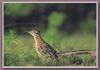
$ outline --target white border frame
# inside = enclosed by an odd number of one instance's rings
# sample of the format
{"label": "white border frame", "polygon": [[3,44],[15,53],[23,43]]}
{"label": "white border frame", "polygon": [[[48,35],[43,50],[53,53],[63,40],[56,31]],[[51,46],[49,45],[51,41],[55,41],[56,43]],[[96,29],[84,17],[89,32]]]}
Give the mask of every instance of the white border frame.
{"label": "white border frame", "polygon": [[[42,1],[40,2],[36,1],[38,2],[12,2],[14,1],[10,2],[11,1],[7,2],[3,2],[2,5],[2,68],[98,68],[98,1],[84,1],[78,2],[80,1],[67,2],[68,1],[62,2],[63,1],[59,2],[61,1],[57,2],[49,1],[45,2],[47,1],[43,2]],[[96,56],[97,54],[96,59],[96,66],[4,66],[4,3],[96,3]]]}

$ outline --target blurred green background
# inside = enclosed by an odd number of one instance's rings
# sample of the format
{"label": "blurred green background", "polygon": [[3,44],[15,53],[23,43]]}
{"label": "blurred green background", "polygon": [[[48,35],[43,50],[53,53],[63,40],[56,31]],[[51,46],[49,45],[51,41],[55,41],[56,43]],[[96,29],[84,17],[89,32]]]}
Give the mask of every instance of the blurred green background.
{"label": "blurred green background", "polygon": [[96,51],[96,4],[94,3],[29,3],[31,4],[25,3],[5,3],[4,6],[4,65],[7,66],[95,66],[96,64],[96,60],[92,58],[91,57],[91,56],[87,54],[79,56],[78,55],[74,56],[65,56],[59,59],[61,60],[57,64],[52,60],[48,59],[48,61],[47,62],[43,62],[41,58],[39,58],[35,50],[34,41],[33,37],[24,32],[25,31],[31,30],[35,28],[40,30],[42,38],[53,47],[56,51],[60,52],[76,50],[91,50]]}

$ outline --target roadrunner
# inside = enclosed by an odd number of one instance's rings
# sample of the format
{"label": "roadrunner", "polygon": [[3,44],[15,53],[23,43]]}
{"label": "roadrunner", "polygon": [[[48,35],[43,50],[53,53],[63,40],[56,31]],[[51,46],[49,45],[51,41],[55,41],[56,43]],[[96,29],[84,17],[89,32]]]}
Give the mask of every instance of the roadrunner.
{"label": "roadrunner", "polygon": [[[62,53],[60,51],[60,53],[53,49],[52,46],[51,46],[43,40],[40,34],[40,31],[39,31],[35,29],[31,31],[24,31],[27,32],[34,37],[35,42],[36,52],[37,52],[39,56],[48,57],[49,57],[57,61],[58,62],[59,62],[58,57],[60,56],[69,55],[73,55],[84,54],[88,54],[92,55],[95,51],[83,50],[70,51]],[[47,58],[46,57],[46,59],[47,59]]]}
{"label": "roadrunner", "polygon": [[58,53],[47,43],[43,40],[40,34],[40,31],[39,31],[35,29],[31,31],[28,31],[28,33],[34,37],[35,42],[36,52],[37,52],[39,56],[43,56],[48,57],[48,56],[52,58],[53,58],[58,61]]}

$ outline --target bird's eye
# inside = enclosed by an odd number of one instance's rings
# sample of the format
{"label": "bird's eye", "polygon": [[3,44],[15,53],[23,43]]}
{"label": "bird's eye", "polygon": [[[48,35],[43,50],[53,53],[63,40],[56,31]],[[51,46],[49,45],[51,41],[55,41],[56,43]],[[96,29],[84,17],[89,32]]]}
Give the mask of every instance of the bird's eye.
{"label": "bird's eye", "polygon": [[38,32],[35,33],[38,34]]}

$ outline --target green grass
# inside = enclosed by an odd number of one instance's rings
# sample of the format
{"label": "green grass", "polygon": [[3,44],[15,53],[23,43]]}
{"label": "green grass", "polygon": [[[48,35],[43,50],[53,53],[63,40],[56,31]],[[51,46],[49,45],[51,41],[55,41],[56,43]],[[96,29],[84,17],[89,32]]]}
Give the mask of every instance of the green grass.
{"label": "green grass", "polygon": [[[11,30],[5,31],[4,38],[4,65],[7,66],[95,66],[96,64],[96,60],[91,57],[91,56],[87,54],[81,55],[82,56],[76,55],[64,56],[59,58],[59,62],[55,62],[55,60],[48,58],[49,59],[45,58],[39,57],[38,56],[35,49],[34,41],[33,37],[27,34],[28,33],[22,34],[21,35],[15,32],[17,31],[13,29]],[[48,29],[44,32],[45,31],[41,31],[41,35],[44,40],[52,46],[56,51],[61,52],[75,50],[96,50],[96,20],[92,18],[89,17],[88,19],[83,22],[81,22],[79,27],[78,29],[80,30],[75,30],[78,32],[73,32],[73,34],[71,35],[64,34],[66,35],[64,35],[60,33],[58,29],[62,24],[64,20],[65,15],[63,13],[57,12],[53,12],[49,15],[48,20]]]}
{"label": "green grass", "polygon": [[[16,34],[16,32],[12,30],[8,31],[10,32],[5,33],[4,38],[4,65],[7,66],[59,66],[57,65],[62,66],[77,66],[75,65],[80,66],[95,66],[96,64],[96,63],[95,59],[91,58],[91,56],[86,54],[81,56],[75,55],[77,56],[72,55],[74,56],[65,56],[61,57],[59,62],[56,63],[55,61],[51,59],[47,59],[47,61],[44,57],[45,62],[44,60],[43,62],[43,58],[39,57],[38,56],[36,52],[34,44],[34,38],[27,34],[23,35],[20,35]],[[42,33],[42,36],[44,40],[48,43],[53,46],[53,48],[59,52],[62,52],[72,50],[82,50],[87,49],[92,50],[96,50],[96,36],[92,34],[88,33],[90,34],[85,34],[77,33],[70,36],[65,35],[65,36],[62,37],[61,35],[53,35],[51,36],[46,33]]]}

